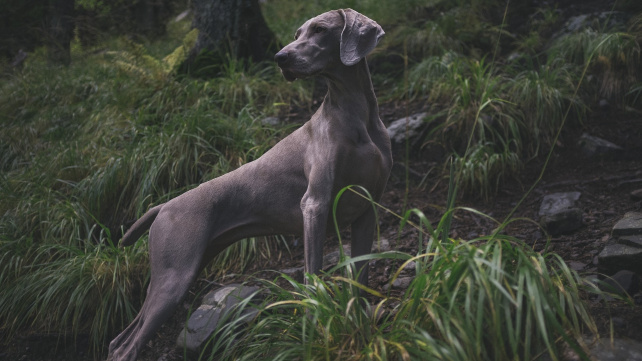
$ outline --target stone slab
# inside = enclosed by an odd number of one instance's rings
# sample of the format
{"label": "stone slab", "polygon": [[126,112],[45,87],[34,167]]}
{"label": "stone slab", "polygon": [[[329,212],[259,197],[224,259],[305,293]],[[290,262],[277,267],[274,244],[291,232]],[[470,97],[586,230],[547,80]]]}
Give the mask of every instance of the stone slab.
{"label": "stone slab", "polygon": [[419,134],[417,130],[424,124],[424,119],[427,115],[427,113],[419,113],[412,115],[407,118],[405,117],[391,122],[387,129],[392,142],[395,143],[403,143],[407,137],[411,138]]}
{"label": "stone slab", "polygon": [[608,337],[605,337],[593,344],[590,348],[590,353],[594,360],[605,361],[638,361],[642,360],[642,343],[631,339],[615,338],[612,343]]}
{"label": "stone slab", "polygon": [[573,208],[569,209],[566,209],[550,215],[545,215],[540,218],[540,223],[551,235],[558,235],[572,232],[582,227],[583,226],[582,217],[582,211],[577,208]]}
{"label": "stone slab", "polygon": [[538,214],[541,218],[543,216],[552,215],[564,210],[574,208],[581,195],[581,192],[564,192],[560,193],[555,193],[544,196]]}
{"label": "stone slab", "polygon": [[642,272],[642,248],[628,246],[628,245],[616,243],[609,243],[605,247],[598,256],[598,268],[603,274],[611,275],[621,270],[627,270],[635,272]]}
{"label": "stone slab", "polygon": [[623,236],[619,238],[618,237],[617,243],[631,247],[642,248],[642,235],[633,235],[629,236]]}
{"label": "stone slab", "polygon": [[588,156],[591,157],[595,156],[600,157],[614,157],[619,155],[623,152],[623,148],[613,143],[598,137],[592,136],[585,133],[581,137],[579,141],[579,145],[584,153]]}
{"label": "stone slab", "polygon": [[[185,349],[192,353],[197,352],[206,344],[208,340],[219,326],[219,322],[224,319],[227,313],[234,309],[237,304],[259,291],[258,287],[236,284],[232,284],[210,292],[204,297],[202,303],[191,315],[177,339],[177,347],[181,349]],[[252,318],[252,314],[256,314],[258,310],[252,307],[248,307],[248,309],[244,310],[243,315],[249,315],[248,320]]]}
{"label": "stone slab", "polygon": [[617,222],[613,228],[612,232],[613,236],[617,237],[631,235],[642,235],[642,212],[628,212]]}

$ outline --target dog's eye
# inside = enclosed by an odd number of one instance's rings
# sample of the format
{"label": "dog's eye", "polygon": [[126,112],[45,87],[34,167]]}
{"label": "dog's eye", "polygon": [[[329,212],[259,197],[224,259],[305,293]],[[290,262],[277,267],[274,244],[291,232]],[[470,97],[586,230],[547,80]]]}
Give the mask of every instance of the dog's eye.
{"label": "dog's eye", "polygon": [[327,29],[321,26],[317,26],[317,28],[316,26],[314,30],[316,34],[317,33],[321,33],[325,31]]}

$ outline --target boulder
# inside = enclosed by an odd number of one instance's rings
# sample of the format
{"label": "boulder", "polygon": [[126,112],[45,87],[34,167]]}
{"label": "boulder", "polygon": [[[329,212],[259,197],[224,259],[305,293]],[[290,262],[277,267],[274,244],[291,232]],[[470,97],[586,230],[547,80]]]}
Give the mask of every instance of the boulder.
{"label": "boulder", "polygon": [[[323,257],[323,264],[322,268],[325,270],[334,266],[338,263],[339,263],[340,257],[340,251],[338,250],[334,251],[327,254]],[[350,256],[351,254],[351,250],[349,245],[343,245],[343,251],[346,256]]]}
{"label": "boulder", "polygon": [[638,247],[633,247],[627,244],[618,243],[619,241],[608,243],[598,256],[598,270],[602,273],[609,275],[614,274],[621,270],[627,270],[635,272],[642,273],[642,248]]}
{"label": "boulder", "polygon": [[635,361],[642,360],[642,342],[629,339],[615,338],[611,340],[607,337],[600,339],[593,344],[591,344],[590,350],[590,354],[595,360],[606,361]]}
{"label": "boulder", "polygon": [[614,237],[633,235],[642,235],[642,213],[638,212],[629,212],[624,215],[622,219],[616,223],[613,229],[612,233]]}
{"label": "boulder", "polygon": [[419,128],[426,123],[424,123],[424,119],[427,115],[427,113],[419,113],[393,121],[387,128],[392,143],[400,144],[405,142],[407,138],[408,140],[419,135]]}
{"label": "boulder", "polygon": [[547,230],[550,234],[555,235],[571,232],[579,228],[583,225],[582,220],[582,211],[576,205],[581,195],[579,192],[567,192],[565,193],[557,193],[546,195],[543,199],[538,213],[542,227]]}
{"label": "boulder", "polygon": [[302,265],[302,267],[297,267],[285,269],[280,270],[280,272],[290,277],[296,281],[300,283],[304,281],[304,277],[305,269]]}
{"label": "boulder", "polygon": [[371,253],[377,253],[389,251],[391,250],[391,248],[389,240],[385,238],[379,238],[373,242]]}
{"label": "boulder", "polygon": [[623,148],[613,143],[598,137],[592,136],[584,133],[581,137],[578,143],[582,151],[586,156],[591,157],[614,158],[623,154]]}
{"label": "boulder", "polygon": [[279,118],[277,117],[266,117],[261,120],[261,122],[263,125],[276,126],[280,125],[281,122]]}
{"label": "boulder", "polygon": [[413,281],[415,277],[413,276],[408,276],[406,277],[399,277],[395,279],[392,283],[393,284],[387,284],[383,286],[384,291],[388,291],[391,285],[394,290],[395,289],[407,289],[412,281]]}
{"label": "boulder", "polygon": [[[177,339],[177,347],[193,353],[197,352],[207,345],[209,339],[220,326],[220,321],[225,322],[227,313],[233,310],[241,302],[250,297],[255,297],[251,304],[255,306],[260,302],[261,297],[257,297],[259,287],[236,284],[232,284],[210,292],[203,298],[202,305],[192,313],[184,328],[180,333]],[[258,313],[257,307],[247,307],[240,316],[245,318],[245,325]]]}
{"label": "boulder", "polygon": [[640,279],[634,272],[623,270],[621,270],[609,278],[606,278],[600,286],[602,290],[607,292],[624,296],[628,295],[631,296],[636,294],[640,289]]}

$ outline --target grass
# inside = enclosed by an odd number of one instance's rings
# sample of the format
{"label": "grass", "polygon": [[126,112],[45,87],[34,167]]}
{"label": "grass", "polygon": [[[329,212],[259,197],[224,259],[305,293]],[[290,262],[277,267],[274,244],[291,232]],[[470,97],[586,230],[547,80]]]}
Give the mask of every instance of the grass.
{"label": "grass", "polygon": [[[307,84],[292,86],[283,81],[275,65],[242,67],[232,58],[218,78],[207,81],[173,76],[172,70],[142,45],[123,40],[112,41],[115,50],[87,53],[75,47],[73,66],[53,69],[37,53],[31,56],[23,71],[13,72],[0,86],[0,112],[3,131],[0,135],[0,198],[4,199],[0,206],[0,287],[4,290],[0,298],[0,317],[3,334],[10,338],[26,330],[49,333],[65,338],[89,333],[91,349],[98,355],[103,351],[114,332],[122,329],[135,315],[143,297],[148,270],[146,241],[124,250],[114,246],[124,225],[142,214],[151,206],[165,201],[201,183],[259,157],[278,139],[291,130],[287,127],[277,129],[261,124],[260,117],[277,114],[292,103],[305,104],[310,100]],[[223,270],[239,272],[256,257],[270,257],[276,245],[252,238],[229,248],[209,271],[219,275]]]}
{"label": "grass", "polygon": [[[530,360],[546,354],[557,360],[561,347],[569,346],[587,360],[581,339],[586,331],[596,333],[595,326],[580,297],[584,292],[594,292],[596,288],[567,267],[559,255],[535,252],[518,240],[499,234],[467,241],[448,238],[450,218],[455,209],[451,208],[433,229],[419,210],[408,211],[404,220],[412,214],[419,218],[423,230],[416,256],[393,251],[344,260],[326,276],[306,275],[307,284],[301,284],[284,275],[273,281],[259,280],[268,291],[268,299],[245,332],[240,325],[249,322],[247,318],[230,318],[212,337],[209,348],[200,355],[199,360],[396,360],[433,359],[456,360]],[[391,276],[390,284],[411,265],[412,283],[402,295],[394,292],[381,293],[352,281],[352,262],[363,259],[376,262],[395,259],[399,267]],[[239,316],[247,305],[243,303],[235,312]],[[285,281],[289,287],[280,286]]]}

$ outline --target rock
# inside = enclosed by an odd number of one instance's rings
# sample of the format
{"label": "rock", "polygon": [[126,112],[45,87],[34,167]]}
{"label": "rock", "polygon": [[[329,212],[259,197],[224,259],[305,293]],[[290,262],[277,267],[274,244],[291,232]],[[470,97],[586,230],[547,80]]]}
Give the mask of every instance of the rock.
{"label": "rock", "polygon": [[610,105],[607,99],[601,99],[598,104],[599,107],[605,110],[609,110],[608,109]]}
{"label": "rock", "polygon": [[388,239],[382,237],[379,239],[374,241],[372,247],[372,253],[377,253],[384,252],[392,250],[391,249],[390,243]]}
{"label": "rock", "polygon": [[608,337],[599,340],[590,347],[590,353],[593,359],[603,361],[637,361],[642,360],[642,342],[626,339],[615,338],[611,341]]}
{"label": "rock", "polygon": [[261,120],[262,125],[278,126],[280,123],[280,121],[278,117],[266,117]]}
{"label": "rock", "polygon": [[627,212],[620,221],[617,222],[613,228],[612,233],[614,237],[632,235],[642,235],[642,213],[638,212]]}
{"label": "rock", "polygon": [[632,200],[637,201],[642,200],[642,189],[638,189],[631,192],[630,196]]}
{"label": "rock", "polygon": [[296,281],[302,283],[304,280],[305,267],[295,267],[295,268],[291,268],[280,270],[280,272],[290,277]]}
{"label": "rock", "polygon": [[[340,258],[340,253],[338,249],[337,251],[331,252],[327,254],[323,257],[323,264],[322,268],[325,270],[326,269],[334,266],[339,262]],[[350,256],[351,252],[350,246],[348,245],[344,245],[343,248],[344,253],[346,256]]]}
{"label": "rock", "polygon": [[[185,349],[191,352],[198,352],[207,342],[219,325],[219,321],[224,320],[227,313],[234,309],[239,303],[252,295],[257,299],[251,302],[256,305],[261,298],[254,294],[259,291],[258,287],[236,284],[232,284],[210,292],[203,299],[203,304],[192,313],[183,330],[179,335],[177,339],[177,347],[181,349]],[[243,311],[242,315],[246,317],[246,324],[259,312],[255,307],[249,307]]]}
{"label": "rock", "polygon": [[413,273],[416,271],[416,267],[417,267],[416,261],[411,261],[404,267],[403,271],[405,272],[409,272]]}
{"label": "rock", "polygon": [[11,63],[12,68],[13,67],[21,67],[26,59],[28,55],[29,54],[22,49],[19,49],[18,53],[16,55],[13,59]]}
{"label": "rock", "polygon": [[550,234],[555,235],[571,232],[579,228],[583,225],[582,220],[582,211],[575,206],[581,195],[579,192],[567,192],[565,193],[556,193],[545,196],[540,207],[538,214],[540,217],[540,223]]}
{"label": "rock", "polygon": [[[423,120],[427,115],[427,113],[419,113],[412,115],[407,118],[403,118],[393,121],[388,127],[388,132],[392,142],[395,143],[401,143],[405,142],[407,138],[413,138],[419,134],[418,130],[421,126],[425,124]],[[406,123],[409,126],[406,133]]]}
{"label": "rock", "polygon": [[586,30],[588,28],[598,29],[602,31],[622,31],[626,29],[626,24],[631,15],[624,12],[616,11],[606,11],[587,14],[583,14],[571,17],[564,25],[561,31],[554,35],[554,37],[558,37]]}
{"label": "rock", "polygon": [[615,144],[601,138],[589,135],[584,133],[579,140],[578,144],[585,155],[589,157],[595,157],[612,158],[621,155],[623,152],[623,148]]}
{"label": "rock", "polygon": [[632,247],[627,245],[614,242],[606,245],[602,251],[598,256],[598,269],[600,272],[608,275],[613,274],[621,270],[627,270],[640,273],[642,270],[642,248],[636,247]]}
{"label": "rock", "polygon": [[624,296],[625,295],[633,295],[637,293],[640,289],[640,279],[635,273],[630,271],[623,270],[618,272],[609,278],[606,278],[600,286],[602,290],[607,292]]}
{"label": "rock", "polygon": [[[414,278],[413,276],[409,276],[407,277],[399,277],[395,279],[392,283],[392,288],[399,289],[407,289]],[[382,288],[386,291],[388,291],[391,285],[387,284]]]}
{"label": "rock", "polygon": [[617,243],[625,245],[632,247],[642,248],[642,235],[633,235],[631,236],[624,236],[619,238],[617,242]]}
{"label": "rock", "polygon": [[562,193],[557,193],[546,195],[543,199],[538,213],[540,217],[545,215],[549,215],[557,213],[560,211],[572,208],[574,208],[581,195],[581,192],[566,192]]}
{"label": "rock", "polygon": [[569,268],[577,272],[583,271],[586,266],[586,264],[581,262],[575,261],[569,261],[568,264]]}
{"label": "rock", "polygon": [[178,15],[176,17],[174,20],[174,22],[179,22],[185,19],[191,12],[191,10],[189,9],[182,12]]}
{"label": "rock", "polygon": [[547,215],[540,218],[540,224],[552,235],[558,235],[572,232],[578,229],[583,225],[582,220],[582,211],[576,208],[564,210],[552,215]]}

